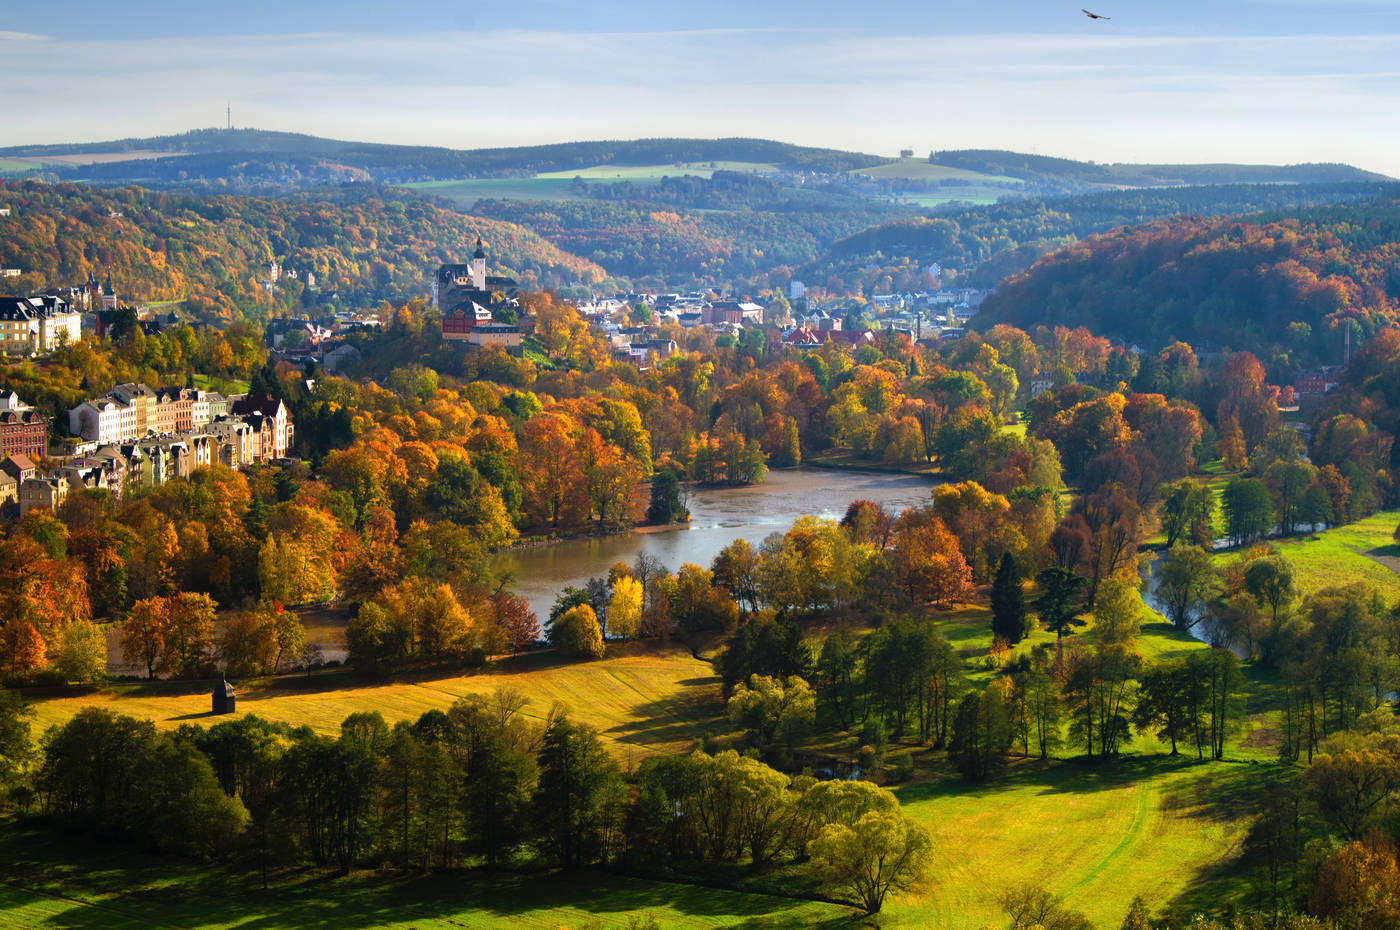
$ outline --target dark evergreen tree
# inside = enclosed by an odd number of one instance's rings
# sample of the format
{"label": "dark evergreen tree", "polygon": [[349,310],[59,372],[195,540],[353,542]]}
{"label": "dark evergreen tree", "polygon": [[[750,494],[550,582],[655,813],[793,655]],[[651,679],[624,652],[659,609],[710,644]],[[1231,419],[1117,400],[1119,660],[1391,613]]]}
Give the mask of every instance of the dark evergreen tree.
{"label": "dark evergreen tree", "polygon": [[1012,644],[1020,642],[1028,633],[1027,612],[1021,580],[1011,553],[1004,553],[999,564],[991,590],[992,630],[993,636]]}
{"label": "dark evergreen tree", "polygon": [[985,781],[998,775],[1005,766],[1005,754],[1011,745],[1013,732],[1001,690],[994,686],[979,694],[974,692],[964,695],[959,704],[954,718],[948,756],[961,775],[971,781]]}
{"label": "dark evergreen tree", "polygon": [[541,846],[560,866],[576,869],[606,858],[608,825],[621,799],[622,787],[616,764],[602,747],[595,730],[573,723],[563,714],[553,717],[547,726],[539,754],[539,779],[534,801]]}
{"label": "dark evergreen tree", "polygon": [[676,472],[670,469],[662,469],[656,473],[651,486],[651,494],[647,514],[647,522],[653,524],[665,524],[689,519],[690,513],[683,500],[681,484]]}
{"label": "dark evergreen tree", "polygon": [[1043,593],[1037,598],[1035,606],[1045,627],[1056,634],[1057,640],[1072,632],[1075,627],[1083,626],[1085,622],[1079,615],[1080,609],[1075,597],[1079,589],[1086,584],[1086,579],[1069,570],[1052,566],[1038,573],[1035,580]]}

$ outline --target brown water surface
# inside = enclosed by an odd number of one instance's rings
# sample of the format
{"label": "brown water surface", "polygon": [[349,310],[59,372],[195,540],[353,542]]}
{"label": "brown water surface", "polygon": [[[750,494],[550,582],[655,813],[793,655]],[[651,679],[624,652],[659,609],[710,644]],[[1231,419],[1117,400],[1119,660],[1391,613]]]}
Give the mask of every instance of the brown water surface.
{"label": "brown water surface", "polygon": [[686,562],[708,566],[717,552],[734,540],[742,537],[756,547],[771,533],[785,531],[798,517],[809,515],[838,520],[853,500],[870,499],[893,511],[928,502],[933,480],[906,474],[802,468],[769,472],[764,483],[750,487],[692,490],[687,501],[693,517],[688,525],[658,529],[646,529],[618,535],[567,540],[533,548],[505,551],[496,556],[495,568],[513,573],[512,591],[526,598],[543,621],[559,591],[567,585],[580,586],[593,576],[605,576],[613,562],[633,563],[640,552],[647,552],[673,571]]}

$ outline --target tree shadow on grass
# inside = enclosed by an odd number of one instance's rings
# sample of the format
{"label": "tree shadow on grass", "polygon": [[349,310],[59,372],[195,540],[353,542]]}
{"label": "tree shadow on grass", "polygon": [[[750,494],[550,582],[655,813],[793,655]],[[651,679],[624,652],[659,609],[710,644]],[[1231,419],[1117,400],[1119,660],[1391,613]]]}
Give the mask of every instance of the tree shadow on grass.
{"label": "tree shadow on grass", "polygon": [[1002,776],[990,782],[972,783],[953,778],[911,784],[894,790],[902,803],[907,804],[938,798],[987,796],[1013,790],[1039,789],[1040,793],[1088,793],[1120,788],[1175,772],[1207,765],[1188,758],[1154,755],[1128,755],[1113,759],[1089,759],[1081,757],[1071,759],[1031,760],[1016,763]]}
{"label": "tree shadow on grass", "polygon": [[572,924],[580,913],[600,917],[599,925],[624,926],[627,916],[674,911],[720,927],[853,927],[857,919],[848,908],[797,899],[616,876],[599,872],[484,875],[472,872],[411,876],[366,872],[347,877],[312,869],[278,870],[265,891],[255,872],[207,866],[106,846],[87,837],[61,837],[38,831],[17,831],[0,840],[0,857],[13,862],[5,881],[25,897],[60,896],[79,903],[58,912],[45,907],[44,926],[79,930],[133,925],[190,927],[233,924],[244,930],[282,930],[286,928],[354,928],[442,921],[450,925],[474,925],[484,921],[511,925],[531,914],[567,907],[554,922]]}
{"label": "tree shadow on grass", "polygon": [[621,743],[649,746],[678,743],[697,738],[707,732],[722,734],[732,732],[735,728],[718,712],[723,707],[715,702],[706,701],[695,695],[679,695],[643,702],[629,709],[630,719],[607,728],[601,733]]}

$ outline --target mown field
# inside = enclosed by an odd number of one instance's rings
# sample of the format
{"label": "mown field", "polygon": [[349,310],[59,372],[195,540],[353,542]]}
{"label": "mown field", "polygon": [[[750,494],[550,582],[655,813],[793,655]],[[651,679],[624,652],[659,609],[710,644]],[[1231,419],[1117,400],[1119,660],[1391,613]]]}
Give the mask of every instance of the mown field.
{"label": "mown field", "polygon": [[[308,727],[327,734],[338,733],[343,718],[356,711],[379,711],[387,721],[413,720],[430,709],[445,709],[465,694],[491,694],[500,687],[517,691],[529,700],[525,715],[542,721],[556,702],[568,706],[573,718],[598,730],[622,758],[685,750],[709,728],[729,729],[718,717],[719,684],[709,664],[678,648],[622,648],[619,655],[588,663],[561,663],[546,654],[519,657],[474,674],[421,673],[385,681],[364,680],[345,670],[238,683],[237,711]],[[210,709],[210,682],[164,682],[121,684],[91,693],[50,695],[35,691],[27,695],[36,708],[35,731],[66,720],[86,706],[97,706],[152,720],[161,728],[214,722]]]}
{"label": "mown field", "polygon": [[1237,852],[1245,832],[1242,820],[1232,819],[1231,801],[1240,801],[1263,767],[1222,763],[1201,763],[1162,756],[1129,756],[1113,763],[1093,765],[1070,761],[1021,764],[991,785],[967,786],[950,778],[911,785],[896,791],[907,812],[931,831],[934,851],[931,886],[921,893],[904,895],[886,904],[887,925],[962,930],[1005,926],[995,897],[1009,887],[1031,882],[1062,896],[1100,927],[1117,928],[1135,895],[1142,894],[1155,909],[1174,901],[1195,902],[1208,884],[1215,902],[1237,891],[1223,874],[1225,865]]}

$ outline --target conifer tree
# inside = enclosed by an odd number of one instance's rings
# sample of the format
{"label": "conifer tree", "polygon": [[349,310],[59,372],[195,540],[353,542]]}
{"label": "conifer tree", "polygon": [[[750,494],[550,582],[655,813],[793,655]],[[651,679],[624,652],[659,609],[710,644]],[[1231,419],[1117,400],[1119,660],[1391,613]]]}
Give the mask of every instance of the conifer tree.
{"label": "conifer tree", "polygon": [[1013,559],[1009,553],[1004,553],[1000,561],[991,590],[992,630],[993,636],[1014,645],[1028,634],[1027,613],[1022,584]]}

